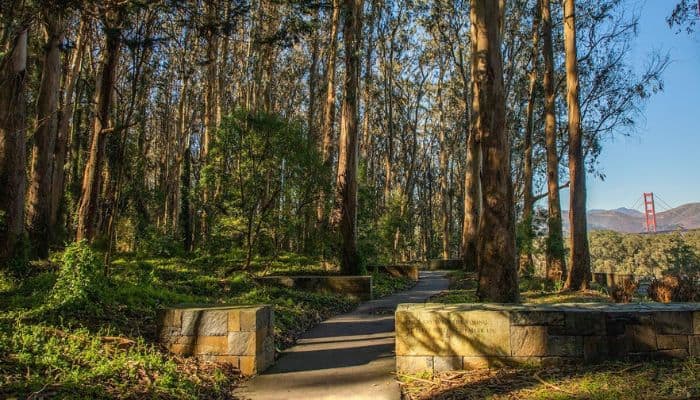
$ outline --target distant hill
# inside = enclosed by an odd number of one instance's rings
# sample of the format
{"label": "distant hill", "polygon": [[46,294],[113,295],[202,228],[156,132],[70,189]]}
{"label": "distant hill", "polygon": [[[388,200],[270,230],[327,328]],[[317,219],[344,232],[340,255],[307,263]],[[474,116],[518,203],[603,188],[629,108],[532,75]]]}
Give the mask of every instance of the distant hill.
{"label": "distant hill", "polygon": [[[589,210],[587,219],[589,230],[611,230],[620,232],[637,233],[645,231],[644,215],[641,211],[625,208],[619,208],[612,210]],[[689,203],[670,210],[657,213],[657,230],[694,229],[700,228],[700,203]],[[564,229],[568,231],[568,211],[563,211]]]}

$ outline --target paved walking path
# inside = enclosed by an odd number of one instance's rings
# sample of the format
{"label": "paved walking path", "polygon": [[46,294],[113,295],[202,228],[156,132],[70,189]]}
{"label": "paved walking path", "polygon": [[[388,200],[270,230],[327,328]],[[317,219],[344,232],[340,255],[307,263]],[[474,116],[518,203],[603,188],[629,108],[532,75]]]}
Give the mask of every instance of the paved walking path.
{"label": "paved walking path", "polygon": [[368,399],[375,400],[386,399],[399,400],[400,391],[392,373],[395,369],[394,346],[394,310],[399,303],[421,302],[448,288],[448,280],[442,271],[422,271],[418,284],[410,290],[361,304],[355,311],[326,320],[303,335],[295,346],[285,351],[277,361],[267,372],[249,381],[236,394],[244,399],[265,400]]}

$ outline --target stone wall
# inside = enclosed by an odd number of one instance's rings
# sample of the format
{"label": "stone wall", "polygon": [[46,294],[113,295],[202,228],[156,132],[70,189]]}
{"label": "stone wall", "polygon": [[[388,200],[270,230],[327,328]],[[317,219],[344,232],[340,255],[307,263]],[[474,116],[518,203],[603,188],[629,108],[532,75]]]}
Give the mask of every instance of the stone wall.
{"label": "stone wall", "polygon": [[593,272],[593,278],[595,282],[603,286],[607,286],[620,285],[627,281],[635,281],[639,280],[632,274],[607,273],[599,272]]}
{"label": "stone wall", "polygon": [[273,330],[273,312],[270,306],[232,306],[193,308],[170,308],[162,310],[159,317],[158,339],[173,353],[185,356],[194,356],[210,361],[231,363],[240,370],[243,375],[250,376],[261,372],[274,363],[275,352]]}
{"label": "stone wall", "polygon": [[372,299],[372,276],[269,276],[256,279],[261,284],[294,288],[307,291],[330,294],[342,295],[362,301],[368,300]]}
{"label": "stone wall", "polygon": [[368,268],[375,271],[375,272],[388,274],[394,277],[404,277],[409,278],[415,281],[419,281],[419,269],[417,265],[403,264],[392,264],[390,265],[379,265],[369,266]]}
{"label": "stone wall", "polygon": [[531,305],[448,304],[401,304],[396,311],[396,368],[401,373],[435,372],[526,364],[556,364],[572,362],[595,362],[610,359],[642,359],[681,358],[700,355],[700,303],[625,305],[588,303],[544,306]]}
{"label": "stone wall", "polygon": [[428,270],[458,270],[463,268],[463,261],[460,259],[429,259],[428,262]]}

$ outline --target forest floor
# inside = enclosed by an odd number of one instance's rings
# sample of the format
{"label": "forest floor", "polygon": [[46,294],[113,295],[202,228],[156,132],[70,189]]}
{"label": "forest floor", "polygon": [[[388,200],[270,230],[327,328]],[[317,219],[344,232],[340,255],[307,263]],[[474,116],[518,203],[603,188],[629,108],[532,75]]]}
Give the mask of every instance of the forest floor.
{"label": "forest floor", "polygon": [[[625,400],[648,399],[700,399],[700,359],[691,359],[685,360],[657,361],[640,363],[624,362],[610,362],[598,365],[545,367],[529,366],[518,368],[506,368],[451,372],[430,376],[401,376],[401,385],[405,398],[411,400],[446,399],[491,399],[495,400],[516,399],[541,400],[584,399],[614,399]],[[601,289],[580,293],[561,293],[552,285],[536,279],[521,280],[521,294],[523,302],[540,304],[570,302],[610,302],[610,297]],[[476,302],[476,282],[473,274],[454,272],[450,276],[451,280],[450,289],[430,299],[435,302],[450,303]]]}
{"label": "forest floor", "polygon": [[[275,312],[275,336],[277,349],[288,348],[304,332],[321,321],[354,308],[357,303],[338,296],[318,294],[283,288],[260,287],[252,279],[254,274],[284,273],[330,274],[318,260],[288,253],[273,260],[257,259],[247,272],[241,271],[239,258],[221,255],[194,258],[121,256],[112,261],[111,275],[87,298],[57,306],[51,300],[51,293],[57,278],[57,264],[45,263],[35,266],[32,275],[16,281],[0,275],[0,399],[69,398],[73,399],[124,398],[192,399],[199,398],[225,399],[234,398],[232,392],[240,380],[236,371],[225,365],[207,363],[166,354],[156,343],[156,313],[159,308],[182,303],[211,304],[271,304]],[[377,274],[374,278],[375,295],[384,296],[410,287],[413,282]]]}

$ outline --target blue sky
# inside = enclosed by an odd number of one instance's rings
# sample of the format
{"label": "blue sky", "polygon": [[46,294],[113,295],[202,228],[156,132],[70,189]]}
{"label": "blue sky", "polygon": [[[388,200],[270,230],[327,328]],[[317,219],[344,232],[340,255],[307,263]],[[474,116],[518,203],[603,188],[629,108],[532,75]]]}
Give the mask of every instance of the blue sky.
{"label": "blue sky", "polygon": [[[645,109],[645,121],[640,121],[638,132],[631,137],[618,137],[604,143],[599,165],[606,177],[605,182],[592,176],[588,176],[588,209],[611,209],[621,207],[630,207],[646,191],[652,191],[673,207],[692,202],[700,202],[700,32],[689,35],[684,32],[679,34],[669,28],[665,20],[673,8],[676,0],[628,0],[630,6],[641,10],[639,34],[635,44],[632,59],[638,69],[642,69],[646,61],[645,56],[653,49],[669,50],[671,62],[664,76],[664,91],[651,98]],[[568,209],[568,191],[562,191],[562,209]],[[657,212],[666,208],[661,205],[657,205]]]}

